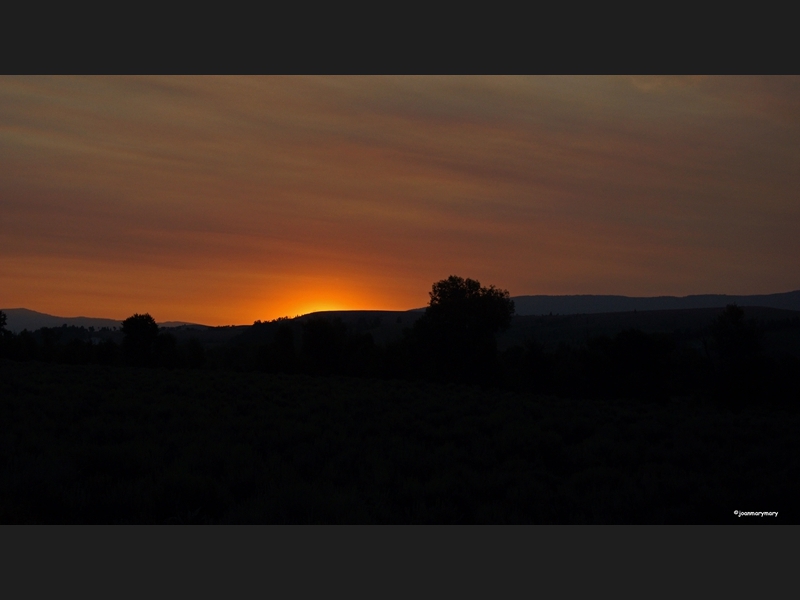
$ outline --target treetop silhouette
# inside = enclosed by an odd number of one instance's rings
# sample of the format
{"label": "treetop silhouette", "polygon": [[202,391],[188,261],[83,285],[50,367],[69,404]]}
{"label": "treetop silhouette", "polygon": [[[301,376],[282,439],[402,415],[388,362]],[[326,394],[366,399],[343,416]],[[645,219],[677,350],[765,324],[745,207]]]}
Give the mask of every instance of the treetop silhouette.
{"label": "treetop silhouette", "polygon": [[124,335],[123,344],[123,348],[127,358],[137,365],[144,365],[148,363],[152,357],[153,347],[158,337],[159,330],[158,326],[153,318],[149,313],[141,314],[137,313],[122,322],[122,331]]}
{"label": "treetop silhouette", "polygon": [[430,302],[426,312],[426,317],[431,320],[452,325],[494,334],[508,327],[515,312],[514,303],[508,291],[499,289],[494,286],[482,287],[479,281],[452,275],[448,278],[433,284],[431,292],[429,292]]}
{"label": "treetop silhouette", "polygon": [[423,316],[415,323],[413,337],[416,354],[422,370],[437,379],[452,379],[487,383],[497,375],[497,349],[495,336],[497,332],[508,327],[514,314],[514,304],[507,290],[501,290],[492,286],[484,287],[477,281],[452,275],[446,279],[434,283],[430,294],[430,302]]}

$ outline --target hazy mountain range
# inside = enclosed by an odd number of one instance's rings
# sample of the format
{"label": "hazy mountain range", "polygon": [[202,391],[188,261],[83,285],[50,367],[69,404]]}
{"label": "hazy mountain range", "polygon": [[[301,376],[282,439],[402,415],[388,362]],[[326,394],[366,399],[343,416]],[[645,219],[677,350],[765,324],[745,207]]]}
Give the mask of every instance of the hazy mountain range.
{"label": "hazy mountain range", "polygon": [[[112,328],[121,328],[121,320],[83,316],[73,317],[65,317],[55,316],[23,308],[15,308],[11,309],[1,309],[7,316],[7,329],[17,334],[25,329],[32,331],[45,327],[60,327],[64,325],[100,329],[104,327]],[[190,323],[173,321],[158,323],[162,327],[173,327],[183,325],[191,325]]]}
{"label": "hazy mountain range", "polygon": [[[610,295],[535,295],[511,297],[515,303],[516,314],[522,316],[547,315],[565,315],[654,311],[707,308],[719,308],[735,303],[741,306],[753,306],[800,311],[800,290],[790,292],[761,295],[730,295],[714,294],[685,296],[633,297]],[[17,333],[25,329],[32,331],[43,327],[78,326],[100,328],[119,328],[122,322],[112,319],[89,317],[61,317],[46,314],[23,308],[2,309],[7,316],[7,328],[11,331]],[[407,311],[327,311],[331,316],[342,316],[348,313],[394,313],[401,315],[407,312],[421,312],[423,308]],[[159,322],[160,327],[178,327],[182,326],[207,327],[203,325],[177,321]]]}
{"label": "hazy mountain range", "polygon": [[552,296],[542,295],[513,297],[517,315],[535,315],[558,314],[562,315],[664,310],[710,308],[724,307],[729,304],[736,304],[740,306],[755,306],[791,310],[800,310],[800,290],[790,292],[762,295],[727,295],[717,294],[693,295],[682,297],[669,296],[647,297],[633,297],[609,295],[590,295]]}

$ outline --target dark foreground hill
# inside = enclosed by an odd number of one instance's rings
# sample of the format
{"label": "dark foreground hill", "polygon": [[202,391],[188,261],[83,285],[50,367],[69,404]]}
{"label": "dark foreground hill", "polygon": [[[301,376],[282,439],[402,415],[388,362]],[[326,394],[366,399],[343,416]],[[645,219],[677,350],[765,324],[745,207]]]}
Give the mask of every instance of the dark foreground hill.
{"label": "dark foreground hill", "polygon": [[[613,336],[622,331],[634,329],[650,334],[657,333],[669,334],[679,340],[700,342],[704,337],[709,337],[709,325],[721,312],[721,308],[697,308],[693,309],[637,311],[591,314],[526,316],[515,316],[509,329],[498,337],[498,346],[503,349],[534,340],[543,346],[552,348],[559,344],[582,345],[592,338],[599,336]],[[765,350],[790,351],[800,357],[800,311],[751,306],[744,311],[748,321],[757,323],[762,331],[762,344]]]}
{"label": "dark foreground hill", "polygon": [[550,295],[518,296],[513,298],[518,315],[559,315],[613,313],[639,311],[656,311],[722,308],[729,304],[752,307],[764,307],[788,310],[800,311],[800,290],[785,293],[754,295],[731,295],[715,294],[693,295],[682,297],[667,296],[651,297],[633,297],[610,295]]}
{"label": "dark foreground hill", "polygon": [[[684,338],[699,340],[707,331],[708,325],[723,307],[670,310],[648,310],[598,313],[538,315],[517,314],[512,320],[510,328],[498,336],[498,347],[502,350],[533,340],[550,347],[563,343],[579,345],[594,336],[615,334],[626,329],[637,329],[650,333],[678,334]],[[376,344],[381,345],[401,339],[405,330],[425,313],[421,308],[407,311],[326,311],[313,313],[285,321],[292,328],[296,341],[301,339],[304,325],[314,319],[340,320],[351,332],[371,335]],[[207,348],[217,348],[230,343],[239,344],[271,342],[276,327],[275,323],[261,325],[211,326],[191,324],[161,323],[160,328],[169,332],[180,342],[196,339]],[[757,306],[747,308],[747,318],[767,324],[800,318],[800,311]],[[50,324],[38,327],[62,327],[62,318],[36,313],[27,321],[18,317],[34,312],[23,309],[12,309],[9,330],[17,332],[25,329],[34,332],[41,317],[47,317]],[[72,323],[69,327],[98,327],[105,321],[119,325],[117,321],[77,317],[66,320]],[[789,342],[777,341],[778,347],[790,349],[800,357],[800,335],[794,335]],[[119,343],[123,337],[118,331],[106,334],[86,332],[87,339],[93,336],[109,337]],[[771,347],[779,335],[767,333],[764,346]]]}
{"label": "dark foreground hill", "polygon": [[[759,523],[800,523],[800,417],[795,407],[772,408],[755,404],[736,411],[700,400],[675,399],[666,403],[572,399],[430,383],[220,371],[148,369],[0,361],[0,523]],[[734,511],[778,511],[778,517],[737,517]]]}
{"label": "dark foreground hill", "polygon": [[[664,333],[698,344],[704,336],[708,337],[708,326],[723,308],[708,308],[555,315],[518,315],[513,318],[509,328],[497,337],[498,349],[503,350],[533,341],[547,348],[553,348],[560,344],[582,345],[595,336],[613,336],[625,330],[635,329],[648,333]],[[350,332],[370,335],[376,344],[382,345],[401,339],[405,330],[425,313],[421,310],[406,311],[340,311],[318,312],[285,321],[292,329],[295,339],[301,339],[304,325],[313,319],[341,320]],[[748,307],[745,312],[748,320],[759,323],[764,330],[762,340],[765,348],[789,351],[800,357],[800,311],[761,307]],[[202,328],[187,326],[169,330],[180,339],[187,339],[193,336],[207,344],[219,344],[228,341],[239,344],[271,342],[278,324],[271,323],[260,326],[241,326],[221,328]],[[785,327],[796,320],[797,326]],[[788,330],[779,332],[772,329]]]}

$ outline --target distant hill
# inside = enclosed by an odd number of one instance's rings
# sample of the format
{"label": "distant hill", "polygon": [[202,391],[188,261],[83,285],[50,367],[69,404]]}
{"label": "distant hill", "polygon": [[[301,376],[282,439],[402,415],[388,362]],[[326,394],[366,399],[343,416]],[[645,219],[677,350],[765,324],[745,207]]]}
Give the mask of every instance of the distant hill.
{"label": "distant hill", "polygon": [[[717,306],[685,309],[647,310],[631,310],[614,312],[541,315],[515,315],[509,328],[498,336],[498,349],[504,350],[515,345],[524,345],[533,339],[552,350],[560,343],[580,346],[589,338],[602,335],[612,336],[626,329],[638,329],[647,333],[659,332],[679,335],[685,339],[698,339],[707,333],[708,326],[722,312],[725,302]],[[407,311],[327,311],[308,314],[288,321],[293,330],[295,341],[302,339],[302,324],[313,318],[340,319],[352,332],[372,334],[375,343],[382,344],[402,338],[403,329],[410,327],[424,312],[424,308]],[[216,328],[207,332],[206,336],[214,335],[225,341],[229,339],[239,343],[268,343],[273,339],[277,323],[266,323],[260,326],[228,328]],[[745,305],[745,318],[766,324],[792,320],[796,323],[800,318],[800,311],[766,307]],[[791,339],[778,342],[767,340],[768,345],[782,348],[800,356],[800,338],[796,325],[792,325]],[[195,330],[191,333],[203,342],[211,340]]]}
{"label": "distant hill", "polygon": [[[327,319],[334,320],[339,319],[350,331],[358,333],[370,333],[376,343],[381,344],[398,339],[402,336],[403,329],[413,326],[414,322],[424,313],[424,308],[405,311],[368,310],[340,311],[320,311],[296,317],[285,322],[292,328],[295,341],[302,340],[303,325],[313,319]],[[273,338],[279,326],[279,322],[266,322],[236,330],[235,343],[246,344],[269,343]],[[194,336],[203,341],[199,336]]]}
{"label": "distant hill", "polygon": [[633,297],[609,295],[541,295],[512,297],[515,304],[516,314],[521,316],[534,315],[561,315],[605,313],[712,308],[718,308],[735,303],[741,306],[755,306],[788,310],[800,310],[800,290],[791,292],[762,295],[724,295],[720,294],[694,295],[682,297],[667,296],[651,297]]}
{"label": "distant hill", "polygon": [[[633,297],[610,295],[531,295],[513,297],[517,316],[568,315],[698,309],[721,308],[734,303],[743,306],[800,311],[800,290],[790,292],[761,295],[731,295],[713,294],[684,296]],[[340,318],[347,324],[363,331],[373,330],[379,340],[390,339],[400,335],[403,328],[411,326],[424,312],[424,307],[405,311],[327,311],[307,314],[293,319],[298,327],[305,320],[316,317]],[[22,308],[1,309],[7,316],[7,326],[10,331],[17,333],[25,329],[33,331],[42,327],[59,327],[64,324],[78,326],[99,328],[106,327],[112,328],[121,326],[121,321],[94,317],[58,317]],[[193,335],[213,336],[227,339],[247,326],[215,328],[204,325],[179,321],[159,322],[160,327],[171,328],[178,337]]]}
{"label": "distant hill", "polygon": [[32,331],[45,327],[60,327],[64,325],[99,329],[105,327],[118,329],[121,325],[121,321],[112,319],[80,316],[76,317],[59,317],[23,308],[4,309],[0,309],[7,315],[7,329],[17,334],[25,329]]}
{"label": "distant hill", "polygon": [[[76,317],[65,317],[55,316],[23,308],[4,309],[0,309],[7,315],[7,329],[15,333],[25,330],[34,331],[44,327],[61,327],[62,325],[100,329],[106,327],[112,329],[121,327],[121,321],[113,319],[80,316]],[[158,324],[162,327],[173,327],[194,325],[189,323],[172,321]],[[195,325],[201,327],[205,326]]]}
{"label": "distant hill", "polygon": [[209,326],[195,323],[179,321],[168,321],[166,322],[158,322],[159,327],[166,328],[189,327],[198,327],[200,328],[211,327]]}

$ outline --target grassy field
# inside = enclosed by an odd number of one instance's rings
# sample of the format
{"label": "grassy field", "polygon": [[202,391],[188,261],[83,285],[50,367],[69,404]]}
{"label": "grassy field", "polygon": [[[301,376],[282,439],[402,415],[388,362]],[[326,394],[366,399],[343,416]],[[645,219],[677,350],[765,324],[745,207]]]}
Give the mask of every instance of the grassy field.
{"label": "grassy field", "polygon": [[[200,370],[139,369],[0,361],[0,523],[759,523],[800,523],[800,416],[795,409],[752,407],[735,411],[688,398],[657,402],[560,399],[454,385]],[[779,511],[778,518],[736,517],[732,511]]]}

